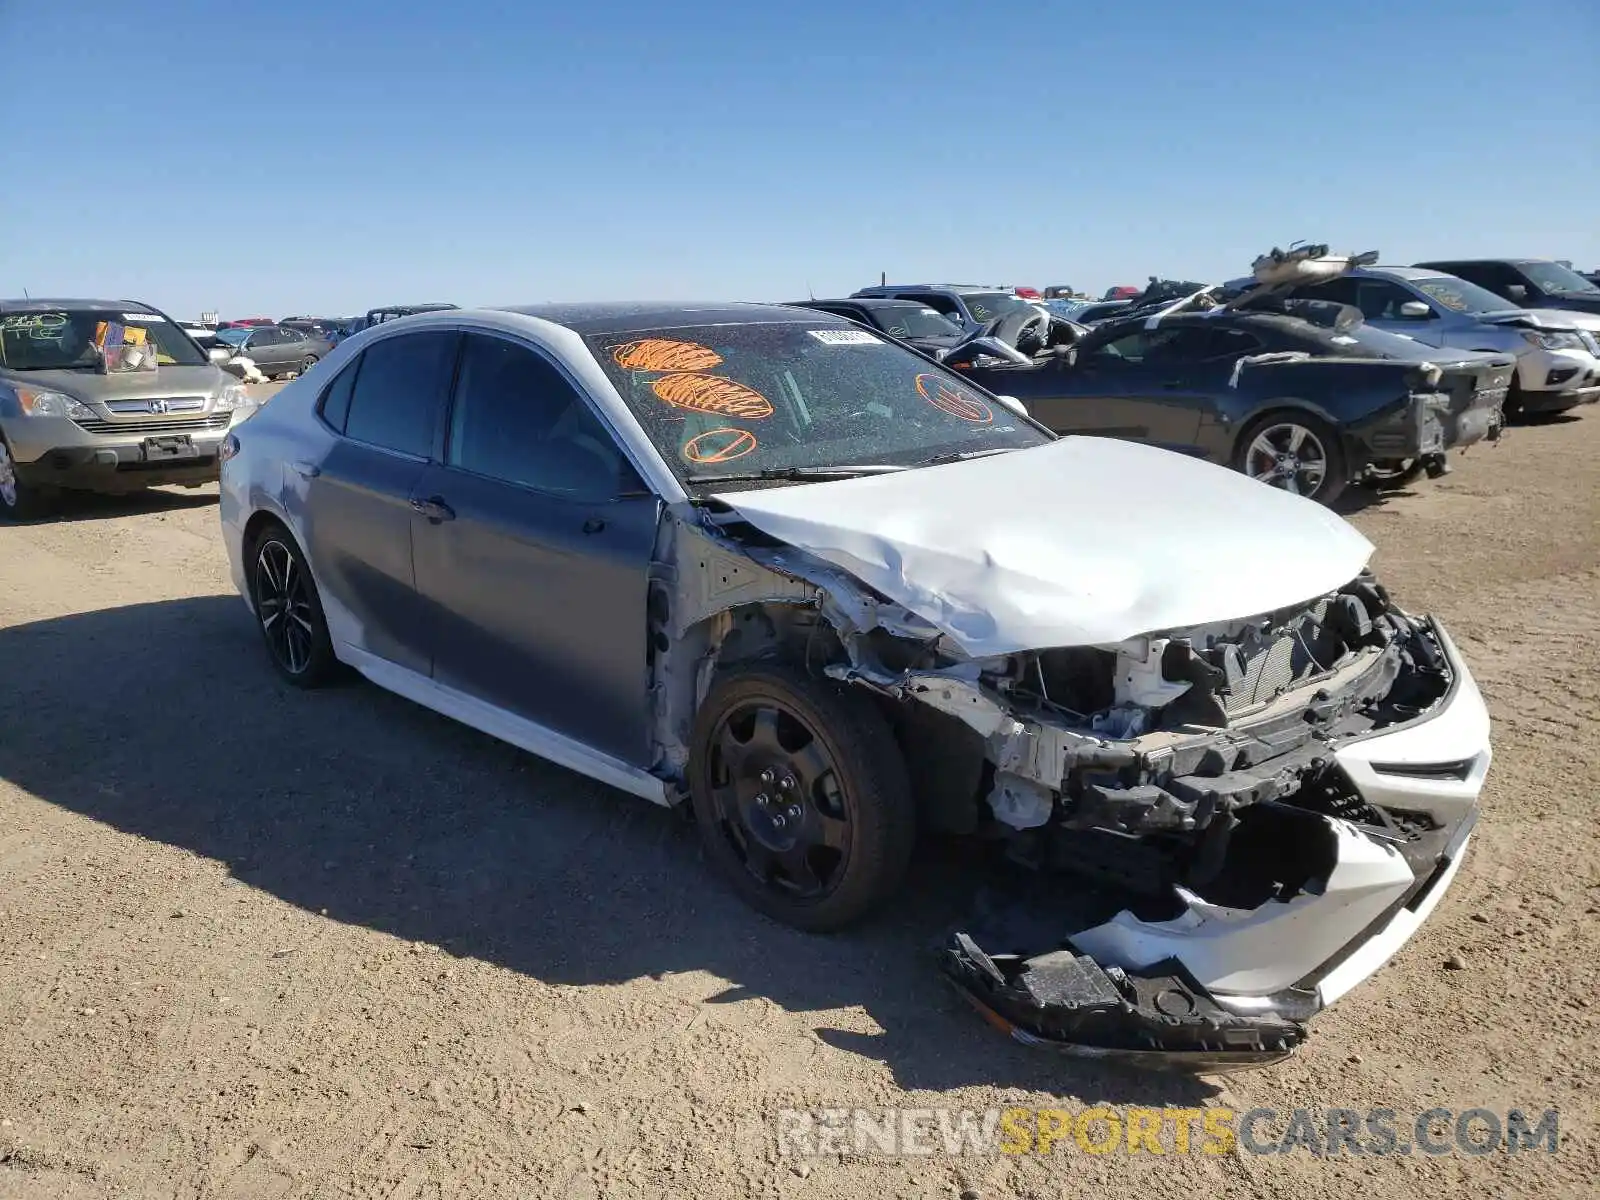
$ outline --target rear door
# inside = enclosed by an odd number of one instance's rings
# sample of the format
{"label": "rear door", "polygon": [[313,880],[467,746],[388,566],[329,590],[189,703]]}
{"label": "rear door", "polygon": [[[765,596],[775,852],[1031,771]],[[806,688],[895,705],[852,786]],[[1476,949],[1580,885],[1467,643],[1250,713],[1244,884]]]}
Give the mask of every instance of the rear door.
{"label": "rear door", "polygon": [[460,335],[454,331],[428,330],[383,339],[370,345],[327,386],[319,403],[319,416],[340,436],[322,463],[287,465],[308,475],[305,521],[308,549],[322,589],[346,611],[357,647],[416,673],[427,674],[430,664],[423,609],[416,591],[413,567],[413,494],[426,469],[451,382]]}
{"label": "rear door", "polygon": [[650,751],[646,600],[659,507],[574,382],[552,358],[522,342],[477,332],[466,334],[441,463],[428,469],[413,492],[424,513],[415,530],[417,589],[430,614],[433,671],[436,682],[475,697],[632,765],[648,766]]}

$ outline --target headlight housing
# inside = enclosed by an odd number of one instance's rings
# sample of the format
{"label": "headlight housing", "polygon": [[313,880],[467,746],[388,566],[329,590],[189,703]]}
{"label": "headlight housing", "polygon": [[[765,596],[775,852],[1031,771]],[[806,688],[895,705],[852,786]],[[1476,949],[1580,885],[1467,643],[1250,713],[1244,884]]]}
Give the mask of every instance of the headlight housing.
{"label": "headlight housing", "polygon": [[1550,351],[1585,348],[1582,339],[1574,332],[1543,332],[1535,330],[1523,330],[1520,335],[1527,341],[1540,348]]}
{"label": "headlight housing", "polygon": [[94,411],[76,398],[62,392],[20,387],[15,389],[23,416],[52,417],[63,417],[76,420],[97,418]]}
{"label": "headlight housing", "polygon": [[231,384],[224,387],[215,400],[213,410],[217,412],[229,412],[250,405],[249,395],[242,384]]}

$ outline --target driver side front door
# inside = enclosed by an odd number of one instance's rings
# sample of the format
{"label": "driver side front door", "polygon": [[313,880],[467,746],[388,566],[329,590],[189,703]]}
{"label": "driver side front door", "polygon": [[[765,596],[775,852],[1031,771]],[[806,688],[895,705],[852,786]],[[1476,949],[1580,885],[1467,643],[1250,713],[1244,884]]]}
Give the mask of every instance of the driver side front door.
{"label": "driver side front door", "polygon": [[661,502],[646,490],[611,434],[557,362],[526,344],[486,333],[465,334],[441,461],[429,466],[412,492],[415,582],[428,619],[434,681],[636,767],[650,765],[647,594]]}

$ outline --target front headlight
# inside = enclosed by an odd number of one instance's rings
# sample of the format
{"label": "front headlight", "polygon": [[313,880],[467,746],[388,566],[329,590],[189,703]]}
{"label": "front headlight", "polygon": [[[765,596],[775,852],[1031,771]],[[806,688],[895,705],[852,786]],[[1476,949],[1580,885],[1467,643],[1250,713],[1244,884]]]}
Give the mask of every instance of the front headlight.
{"label": "front headlight", "polygon": [[63,417],[75,420],[95,419],[95,413],[87,405],[65,393],[21,387],[16,387],[16,392],[23,415]]}
{"label": "front headlight", "polygon": [[1583,342],[1575,332],[1543,332],[1532,330],[1524,330],[1520,335],[1528,342],[1540,348],[1551,351],[1583,348]]}
{"label": "front headlight", "polygon": [[231,384],[224,387],[216,399],[214,406],[214,412],[227,412],[250,405],[250,401],[248,393],[242,384]]}

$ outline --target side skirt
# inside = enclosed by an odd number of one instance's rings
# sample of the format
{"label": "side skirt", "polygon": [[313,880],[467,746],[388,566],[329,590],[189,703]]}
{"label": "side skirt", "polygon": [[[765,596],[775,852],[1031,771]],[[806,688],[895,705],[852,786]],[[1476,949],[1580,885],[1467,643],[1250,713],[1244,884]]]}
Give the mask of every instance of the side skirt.
{"label": "side skirt", "polygon": [[643,770],[602,754],[579,742],[484,701],[442,685],[429,678],[345,642],[337,646],[337,657],[376,685],[470,727],[571,770],[666,807],[672,803],[665,782]]}

